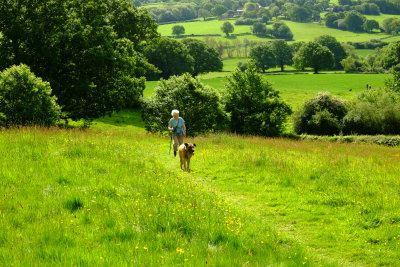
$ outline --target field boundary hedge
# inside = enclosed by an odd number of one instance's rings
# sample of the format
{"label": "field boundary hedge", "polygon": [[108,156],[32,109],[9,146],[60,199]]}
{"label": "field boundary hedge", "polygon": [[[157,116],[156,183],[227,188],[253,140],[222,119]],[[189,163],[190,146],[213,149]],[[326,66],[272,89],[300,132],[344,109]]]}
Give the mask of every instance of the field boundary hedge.
{"label": "field boundary hedge", "polygon": [[359,135],[343,136],[327,136],[305,135],[300,135],[296,136],[294,135],[289,137],[293,139],[311,141],[320,141],[338,143],[346,143],[369,144],[374,144],[392,147],[400,146],[400,135],[394,136],[377,135],[375,136]]}

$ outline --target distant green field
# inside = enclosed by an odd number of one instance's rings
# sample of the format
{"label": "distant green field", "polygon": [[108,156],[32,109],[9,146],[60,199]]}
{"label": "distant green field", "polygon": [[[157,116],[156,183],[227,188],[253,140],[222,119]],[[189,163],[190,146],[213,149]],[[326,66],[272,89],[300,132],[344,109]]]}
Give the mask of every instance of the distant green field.
{"label": "distant green field", "polygon": [[[246,63],[249,61],[249,58],[245,58],[241,57],[242,58],[236,57],[232,58],[228,58],[223,60],[224,68],[223,66],[223,71],[233,71],[237,66],[237,65],[239,62]],[[287,70],[291,70],[291,71],[295,70],[294,67],[290,66],[285,66],[285,71]],[[280,67],[274,67],[276,68],[268,69],[268,71],[280,71]]]}
{"label": "distant green field", "polygon": [[376,20],[381,26],[382,24],[382,22],[386,19],[394,17],[399,18],[400,18],[400,16],[393,15],[387,14],[382,14],[378,16],[369,15],[365,15],[366,18],[370,20]]}
{"label": "distant green field", "polygon": [[317,23],[302,23],[290,21],[284,21],[289,27],[293,33],[295,41],[309,41],[313,40],[317,37],[323,35],[330,35],[334,37],[341,42],[346,42],[350,41],[354,42],[359,41],[368,41],[372,39],[377,39],[389,36],[390,35],[379,33],[372,33],[374,34],[366,33],[357,33],[348,31],[344,31],[327,27],[323,24]]}
{"label": "distant green field", "polygon": [[[172,27],[176,25],[181,25],[185,27],[185,35],[189,35],[193,34],[196,35],[217,34],[224,35],[220,28],[225,21],[217,20],[210,20],[206,21],[185,22],[172,24],[160,25],[158,31],[163,36],[168,36],[172,35]],[[251,26],[241,25],[243,26],[238,26],[234,25],[234,34],[245,33],[251,33]],[[231,20],[230,21],[233,25],[235,21]]]}
{"label": "distant green field", "polygon": [[[289,26],[294,35],[294,41],[310,41],[321,35],[330,35],[335,37],[338,41],[342,42],[353,41],[351,42],[362,41],[368,41],[372,39],[379,39],[391,36],[383,33],[358,33],[330,28],[321,23],[302,23],[284,20],[284,22]],[[188,35],[194,34],[195,35],[220,34],[222,36],[212,37],[220,40],[231,41],[236,39],[240,40],[245,38],[254,41],[266,41],[271,39],[265,38],[261,38],[251,34],[232,38],[226,38],[220,29],[224,21],[214,20],[209,21],[182,22],[174,24],[160,25],[159,27],[159,31],[162,36],[172,36],[172,27],[175,25],[180,25],[184,26],[186,31],[185,34]],[[244,25],[240,26],[235,26],[234,34],[251,33],[251,26]],[[388,16],[382,16],[382,20]],[[235,23],[232,19],[231,23]]]}
{"label": "distant green field", "polygon": [[[283,75],[277,74],[273,75],[269,74],[264,76],[273,86],[273,88],[281,92],[282,98],[296,111],[304,102],[304,101],[313,97],[319,92],[323,91],[327,91],[335,95],[348,100],[350,99],[366,88],[366,83],[374,87],[379,87],[384,85],[384,81],[391,76],[387,74],[338,74],[329,73],[325,74],[287,74]],[[200,78],[202,82],[218,90],[224,90],[224,86],[226,82],[225,76],[230,73],[211,73]],[[147,86],[145,92],[145,96],[150,96],[153,92],[157,82],[147,82]]]}
{"label": "distant green field", "polygon": [[363,57],[365,57],[369,55],[372,55],[376,53],[376,50],[372,49],[355,49],[354,51],[356,55]]}

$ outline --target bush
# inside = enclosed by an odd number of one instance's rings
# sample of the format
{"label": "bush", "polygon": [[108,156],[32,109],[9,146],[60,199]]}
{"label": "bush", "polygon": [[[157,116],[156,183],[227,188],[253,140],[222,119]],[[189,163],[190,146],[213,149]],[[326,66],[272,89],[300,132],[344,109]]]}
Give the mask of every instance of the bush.
{"label": "bush", "polygon": [[343,132],[347,134],[366,134],[370,135],[383,134],[391,135],[396,134],[400,134],[400,94],[390,89],[384,88],[378,89],[370,89],[361,93],[352,104],[349,109],[348,113],[344,118],[344,128]]}
{"label": "bush", "polygon": [[289,106],[283,102],[279,95],[278,91],[273,90],[271,84],[264,80],[262,76],[257,73],[256,67],[253,63],[249,65],[247,70],[243,71],[236,69],[230,77],[228,77],[226,103],[225,109],[230,115],[230,128],[232,132],[236,132],[240,134],[244,134],[268,136],[277,136],[282,134],[284,126],[287,116],[291,114],[291,110]]}
{"label": "bush", "polygon": [[238,19],[235,21],[235,25],[252,25],[258,22],[260,22],[260,20],[258,19]]}
{"label": "bush", "polygon": [[328,92],[321,92],[315,97],[305,102],[301,110],[296,113],[294,117],[294,129],[297,134],[331,135],[338,134],[341,132],[343,126],[342,121],[347,112],[346,102],[330,95]]}
{"label": "bush", "polygon": [[15,66],[15,65],[0,73],[0,105],[1,121],[4,126],[28,126],[32,125],[49,126],[54,125],[58,122],[60,114],[60,107],[57,105],[55,96],[51,96],[52,91],[49,83],[44,81],[33,74],[28,66],[24,65]]}
{"label": "bush", "polygon": [[166,132],[168,122],[171,117],[170,113],[172,109],[178,109],[185,121],[187,126],[187,135],[194,136],[199,134],[222,129],[225,124],[225,116],[220,102],[220,98],[216,92],[203,84],[197,79],[186,73],[180,76],[173,76],[166,80],[161,79],[155,91],[155,96],[148,99],[143,103],[142,114],[146,129],[151,132]]}

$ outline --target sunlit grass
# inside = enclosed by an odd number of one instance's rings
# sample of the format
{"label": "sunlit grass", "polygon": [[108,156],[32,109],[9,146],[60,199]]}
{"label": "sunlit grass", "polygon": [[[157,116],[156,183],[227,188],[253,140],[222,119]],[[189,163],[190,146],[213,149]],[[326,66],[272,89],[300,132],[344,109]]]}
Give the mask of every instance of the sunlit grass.
{"label": "sunlit grass", "polygon": [[[366,88],[366,84],[376,87],[381,87],[390,76],[389,74],[334,74],[331,72],[316,75],[311,73],[289,74],[282,74],[276,73],[272,75],[267,73],[264,77],[272,84],[274,89],[280,91],[283,99],[296,111],[304,102],[304,101],[313,97],[319,92],[323,91],[327,91],[344,99],[349,100],[360,92]],[[219,91],[225,91],[226,77],[230,72],[217,72],[200,76],[200,80],[204,83],[214,88]],[[144,95],[151,96],[154,92],[155,82],[148,82]],[[228,67],[233,67],[233,64],[229,63]],[[235,62],[235,59],[230,62]]]}
{"label": "sunlit grass", "polygon": [[0,138],[0,154],[2,158],[0,165],[0,192],[2,199],[0,203],[0,266],[104,265],[125,266],[183,265],[240,266],[244,264],[259,265],[298,265],[306,256],[297,243],[280,236],[257,218],[232,206],[214,191],[207,182],[183,173],[176,168],[176,158],[168,158],[169,139],[150,135],[130,129],[128,125],[119,125],[127,131],[110,130],[103,119],[103,131],[84,130],[26,129],[2,131]]}
{"label": "sunlit grass", "polygon": [[191,174],[183,173],[179,168],[178,159],[168,155],[169,138],[143,132],[139,112],[126,111],[96,121],[92,130],[26,129],[2,130],[0,137],[0,194],[0,262],[1,266],[22,265],[137,265],[242,266],[290,266],[395,265],[399,257],[400,219],[398,211],[400,185],[398,181],[400,148],[390,148],[371,145],[349,145],[236,136],[220,134],[185,140],[197,143]]}

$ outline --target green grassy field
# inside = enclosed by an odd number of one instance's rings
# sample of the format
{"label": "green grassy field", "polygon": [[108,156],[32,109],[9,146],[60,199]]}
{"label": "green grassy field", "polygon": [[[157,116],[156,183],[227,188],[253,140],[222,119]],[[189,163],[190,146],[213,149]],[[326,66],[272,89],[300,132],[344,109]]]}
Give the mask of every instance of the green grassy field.
{"label": "green grassy field", "polygon": [[[225,35],[221,30],[221,26],[226,21],[218,20],[212,20],[204,21],[200,21],[190,22],[185,22],[172,24],[160,25],[158,29],[159,33],[163,36],[172,36],[172,27],[176,25],[181,25],[185,27],[185,35],[189,35],[193,34],[198,35],[214,34],[218,34]],[[240,26],[234,25],[234,33],[238,34],[241,33],[251,33],[251,26],[245,26],[247,25]],[[231,23],[234,24],[234,22],[232,19]]]}
{"label": "green grassy field", "polygon": [[354,51],[356,55],[363,57],[365,57],[369,55],[372,55],[376,53],[376,50],[372,49],[355,49]]}
{"label": "green grassy field", "polygon": [[[344,99],[349,100],[366,88],[366,83],[374,87],[379,87],[383,86],[386,79],[390,78],[390,74],[340,74],[328,73],[315,75],[310,73],[290,74],[282,75],[278,73],[265,75],[265,78],[272,84],[273,88],[281,92],[282,98],[295,110],[301,107],[305,100],[309,99],[315,96],[318,92],[327,91]],[[220,73],[212,73],[201,76],[200,80],[204,83],[220,91],[225,90],[226,77],[230,72],[222,72]],[[147,82],[147,86],[144,94],[148,97],[152,95],[157,84],[157,82],[150,81],[152,82]]]}
{"label": "green grassy field", "polygon": [[126,111],[96,121],[91,130],[26,129],[4,130],[0,136],[0,153],[2,157],[0,172],[0,265],[5,266],[126,265],[145,266],[164,265],[215,266],[395,266],[399,259],[400,229],[398,181],[400,148],[390,148],[371,145],[348,145],[220,135],[203,136],[187,140],[197,144],[190,174],[178,170],[178,159],[168,155],[169,137],[146,134],[137,112]]}
{"label": "green grassy field", "polygon": [[[294,35],[294,41],[311,41],[322,35],[331,35],[341,42],[346,42],[350,41],[355,42],[368,41],[372,39],[377,39],[389,37],[391,36],[383,33],[358,33],[330,28],[321,23],[302,23],[284,20],[284,22],[289,26]],[[222,35],[218,37],[212,37],[217,39],[228,41],[233,39],[225,38],[220,29],[224,21],[214,20],[208,21],[184,22],[174,24],[160,25],[159,27],[159,31],[162,36],[172,36],[172,27],[175,25],[180,25],[184,26],[186,31],[185,34],[189,35],[193,34],[195,35],[218,34]],[[235,29],[234,34],[251,33],[251,26],[240,25],[242,26],[234,25]],[[254,41],[267,41],[271,39],[262,38],[252,35],[237,36],[234,39],[246,39]],[[386,15],[384,16],[375,16],[381,20],[391,16]]]}

